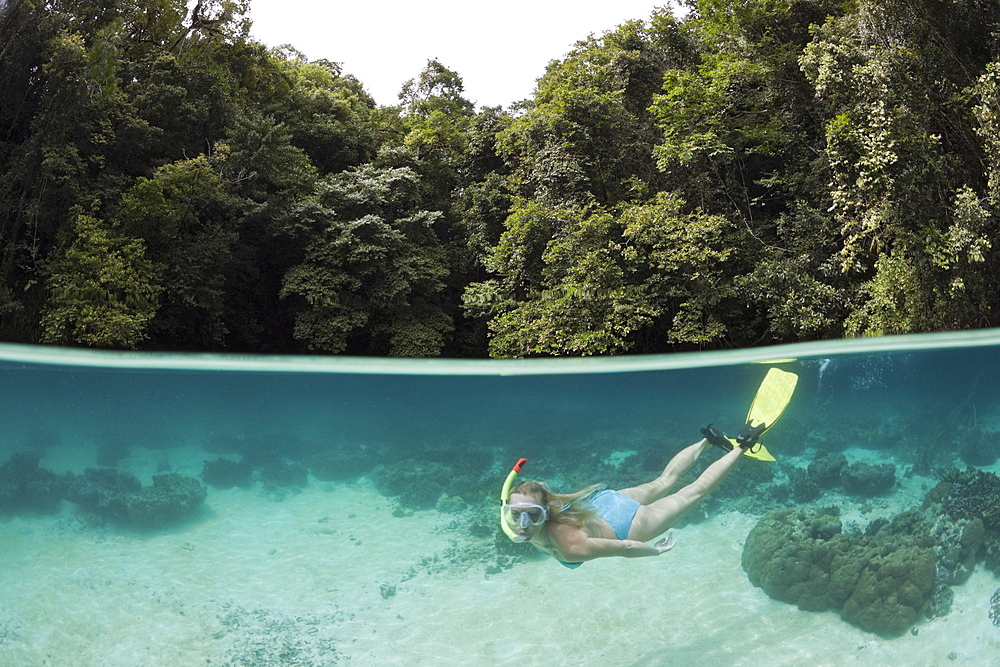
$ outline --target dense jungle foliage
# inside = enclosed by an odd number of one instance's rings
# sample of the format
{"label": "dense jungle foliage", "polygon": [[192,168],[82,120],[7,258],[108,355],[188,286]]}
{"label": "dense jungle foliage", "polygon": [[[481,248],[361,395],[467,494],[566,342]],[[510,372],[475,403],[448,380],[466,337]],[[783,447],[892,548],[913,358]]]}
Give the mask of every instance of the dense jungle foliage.
{"label": "dense jungle foliage", "polygon": [[683,20],[664,10],[581,41],[540,78],[532,98],[505,108],[482,108],[464,97],[460,74],[433,60],[402,88],[397,106],[377,106],[357,80],[332,61],[310,62],[292,48],[270,49],[250,39],[245,0],[87,0],[0,0],[0,340],[127,349],[426,356],[592,355],[735,347],[811,339],[993,326],[1000,306],[996,240],[1000,187],[1000,7],[995,0],[690,0]]}

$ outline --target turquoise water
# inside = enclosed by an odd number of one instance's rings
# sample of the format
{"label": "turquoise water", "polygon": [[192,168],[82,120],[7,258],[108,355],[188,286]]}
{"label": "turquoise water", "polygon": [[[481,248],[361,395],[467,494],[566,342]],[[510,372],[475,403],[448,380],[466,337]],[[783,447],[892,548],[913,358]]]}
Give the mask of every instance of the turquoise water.
{"label": "turquoise water", "polygon": [[[94,447],[109,439],[163,449],[230,436],[247,439],[284,435],[319,448],[380,445],[412,452],[444,446],[477,447],[543,457],[550,447],[592,447],[588,435],[642,430],[651,437],[691,439],[709,421],[737,426],[771,356],[797,359],[775,365],[799,373],[800,381],[790,417],[797,425],[840,423],[847,427],[878,416],[907,424],[917,439],[969,399],[966,410],[994,406],[1000,384],[995,380],[1000,336],[958,336],[863,340],[854,345],[803,345],[729,354],[659,356],[604,360],[373,362],[369,371],[364,360],[207,357],[178,355],[106,355],[8,346],[0,349],[0,412],[4,425],[3,450],[9,451],[67,441]],[[902,342],[923,346],[936,341],[946,347],[907,348]],[[794,429],[787,427],[780,437],[791,437]]]}
{"label": "turquoise water", "polygon": [[[995,378],[1000,350],[993,341],[977,336],[970,347],[858,351],[858,345],[809,345],[756,352],[758,359],[740,363],[738,355],[685,355],[624,360],[593,360],[530,362],[380,362],[376,372],[364,372],[364,361],[298,360],[296,370],[287,370],[287,360],[167,356],[81,354],[87,365],[63,364],[59,351],[11,349],[0,353],[0,413],[5,427],[0,454],[67,442],[80,449],[110,446],[169,449],[189,445],[225,450],[228,439],[238,451],[279,440],[304,454],[326,449],[381,448],[389,458],[451,448],[489,450],[497,467],[521,456],[544,459],[570,451],[605,453],[621,448],[621,436],[639,433],[654,442],[691,441],[709,421],[735,430],[765,369],[768,353],[797,359],[777,365],[801,376],[788,424],[770,435],[797,451],[796,435],[811,427],[871,428],[873,435],[891,425],[895,438],[866,444],[904,458],[918,445],[933,445],[944,457],[957,446],[938,431],[962,426],[955,409],[968,421],[987,416],[1000,388]],[[929,339],[952,343],[954,338]]]}
{"label": "turquoise water", "polygon": [[[950,466],[997,470],[993,442],[1000,440],[1000,332],[984,331],[796,345],[743,351],[629,358],[519,361],[430,361],[121,354],[0,346],[0,463],[21,454],[64,479],[81,479],[87,468],[113,468],[150,487],[154,476],[168,473],[196,479],[207,490],[203,504],[150,527],[70,496],[43,510],[0,505],[0,664],[260,664],[385,664],[426,664],[440,658],[458,664],[557,664],[601,658],[602,664],[675,664],[663,656],[671,648],[689,664],[823,663],[831,654],[816,647],[815,636],[856,644],[829,664],[857,658],[857,641],[908,664],[976,663],[1000,634],[985,618],[987,602],[972,594],[963,613],[983,613],[979,637],[958,648],[874,637],[828,613],[814,614],[771,600],[740,571],[738,545],[765,510],[794,505],[836,505],[857,524],[905,510]],[[669,566],[658,559],[601,561],[573,573],[495,539],[492,500],[510,464],[524,456],[530,473],[565,489],[598,481],[619,488],[644,481],[711,422],[735,434],[759,382],[770,365],[799,374],[798,389],[783,419],[765,438],[776,464],[750,463],[735,472],[686,524],[688,545],[706,541],[701,554],[677,550]],[[474,595],[490,595],[472,607],[501,610],[533,598],[527,580],[546,595],[527,606],[571,605],[580,585],[594,585],[591,605],[613,604],[593,577],[622,575],[638,581],[675,572],[708,580],[701,570],[683,570],[717,547],[736,553],[709,579],[718,603],[701,593],[687,631],[709,638],[682,650],[676,637],[621,640],[647,621],[580,630],[587,634],[562,640],[533,636],[536,651],[516,650],[497,614],[481,620],[479,633],[451,615]],[[861,499],[834,488],[802,503],[787,481],[822,451],[844,452],[848,460],[895,464],[897,480],[892,490]],[[710,612],[735,595],[805,625],[783,645],[760,644],[759,628],[738,641],[735,653],[716,653],[723,637]],[[206,476],[205,461],[245,462],[252,475],[248,484],[230,487]],[[372,629],[383,623],[393,623],[410,644],[390,651],[391,638]],[[638,585],[627,593],[637,605],[659,594]],[[947,617],[925,621],[927,643]],[[273,464],[301,471],[303,477],[268,472]],[[118,624],[135,617],[142,640]],[[330,584],[328,569],[337,559],[340,584]],[[41,587],[58,588],[52,600],[34,595]],[[160,662],[180,650],[183,662]],[[391,482],[411,472],[403,489]],[[582,650],[583,637],[599,648]]]}

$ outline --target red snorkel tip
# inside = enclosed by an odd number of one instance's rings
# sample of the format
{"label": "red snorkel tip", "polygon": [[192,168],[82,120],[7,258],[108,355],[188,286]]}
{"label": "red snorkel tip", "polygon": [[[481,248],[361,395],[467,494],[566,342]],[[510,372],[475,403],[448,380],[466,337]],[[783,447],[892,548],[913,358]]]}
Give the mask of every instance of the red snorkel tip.
{"label": "red snorkel tip", "polygon": [[518,473],[520,473],[523,465],[529,460],[526,458],[522,458],[517,461],[517,463],[513,466],[512,470]]}

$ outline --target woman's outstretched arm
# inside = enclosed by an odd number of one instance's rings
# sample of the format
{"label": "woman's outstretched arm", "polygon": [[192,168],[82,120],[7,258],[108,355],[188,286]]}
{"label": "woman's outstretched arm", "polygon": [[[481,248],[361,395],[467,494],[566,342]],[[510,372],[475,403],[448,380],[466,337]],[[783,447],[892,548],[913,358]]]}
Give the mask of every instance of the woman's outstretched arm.
{"label": "woman's outstretched arm", "polygon": [[567,562],[581,562],[604,557],[622,557],[629,558],[657,556],[673,548],[675,541],[670,535],[654,544],[633,540],[624,540],[590,537],[584,531],[573,526],[563,525],[554,525],[549,528],[550,536]]}

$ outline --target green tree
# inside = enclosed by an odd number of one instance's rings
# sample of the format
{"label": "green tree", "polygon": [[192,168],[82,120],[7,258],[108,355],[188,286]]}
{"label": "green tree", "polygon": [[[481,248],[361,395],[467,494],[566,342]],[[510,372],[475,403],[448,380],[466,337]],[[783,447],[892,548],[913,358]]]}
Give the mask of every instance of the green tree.
{"label": "green tree", "polygon": [[463,229],[462,235],[466,240],[470,252],[473,272],[480,266],[488,249],[498,243],[504,228],[504,222],[511,208],[513,201],[509,179],[510,171],[497,150],[497,136],[507,128],[513,120],[512,116],[499,108],[485,108],[472,121],[467,134],[467,146],[458,166],[459,180],[462,185],[455,203],[455,210]]}
{"label": "green tree", "polygon": [[284,47],[270,55],[283,80],[284,88],[280,94],[266,95],[273,100],[269,113],[280,119],[290,134],[292,144],[306,153],[310,161],[321,175],[338,172],[372,160],[377,150],[376,123],[374,116],[374,102],[356,79],[343,73],[340,64],[324,60],[310,62],[301,54],[288,47]]}
{"label": "green tree", "polygon": [[[828,188],[831,176],[823,156],[825,136],[821,122],[816,118],[814,90],[799,63],[799,56],[812,39],[811,28],[844,11],[841,3],[822,0],[754,1],[734,4],[715,0],[700,0],[690,3],[692,14],[687,24],[699,54],[698,59],[665,72],[663,92],[656,97],[650,111],[658,118],[664,141],[655,148],[658,164],[683,199],[710,212],[726,216],[733,224],[733,233],[726,243],[736,251],[727,269],[737,295],[745,302],[738,321],[744,335],[728,339],[735,344],[841,335],[850,295],[850,279],[829,267],[839,247]],[[736,320],[728,328],[736,331]]]}
{"label": "green tree", "polygon": [[656,12],[650,22],[631,21],[599,38],[592,37],[579,43],[563,60],[551,62],[527,108],[498,138],[498,149],[513,170],[512,185],[515,194],[555,206],[595,203],[610,205],[662,187],[663,182],[650,155],[659,135],[654,119],[646,111],[666,69],[688,58],[688,46],[679,25],[666,11]]}
{"label": "green tree", "polygon": [[453,162],[463,151],[467,140],[468,130],[475,113],[474,105],[463,96],[464,84],[460,75],[446,67],[436,60],[430,60],[417,79],[410,79],[404,84],[399,96],[402,103],[406,133],[403,143],[421,159],[435,153],[442,162]]}
{"label": "green tree", "polygon": [[231,193],[229,184],[221,178],[219,163],[202,156],[165,165],[151,178],[140,177],[132,188],[123,194],[113,219],[127,235],[144,240],[149,255],[162,267],[159,285],[162,291],[157,315],[150,325],[150,333],[154,346],[171,349],[221,349],[227,333],[225,295],[227,277],[244,202]]}
{"label": "green tree", "polygon": [[933,3],[861,2],[853,13],[825,23],[802,55],[802,65],[817,91],[817,102],[826,119],[826,156],[830,164],[832,211],[840,229],[841,245],[837,258],[841,272],[861,278],[856,309],[846,322],[851,334],[903,333],[980,325],[995,305],[996,283],[970,278],[981,270],[996,224],[995,216],[985,204],[984,153],[976,134],[977,126],[970,94],[990,58],[991,31],[999,24],[1000,8],[986,3],[960,1],[946,8]]}
{"label": "green tree", "polygon": [[651,202],[626,206],[618,216],[596,207],[548,208],[533,202],[520,202],[508,220],[508,228],[486,262],[488,267],[501,278],[471,284],[464,302],[470,315],[489,318],[491,356],[502,357],[611,354],[644,349],[648,341],[660,338],[659,350],[664,342],[684,348],[699,347],[717,342],[729,332],[719,314],[733,289],[726,284],[723,269],[730,252],[723,245],[728,225],[723,217],[683,213],[681,199],[661,194]]}
{"label": "green tree", "polygon": [[[11,316],[2,318],[1,334],[18,340],[39,341],[42,333],[39,317],[45,301],[46,272],[61,249],[59,239],[73,233],[79,209],[114,202],[138,175],[150,175],[153,169],[188,152],[196,154],[213,142],[211,126],[220,116],[219,69],[203,66],[212,59],[204,55],[246,34],[241,16],[245,3],[205,1],[189,12],[183,0],[119,0],[97,4],[84,0],[22,0],[8,5],[0,14],[0,143],[0,292],[0,311]],[[197,88],[181,75],[206,74],[202,98],[189,94]]]}
{"label": "green tree", "polygon": [[[651,240],[655,235],[637,220],[655,219],[669,229],[668,221],[684,218],[674,198],[655,194],[667,186],[652,154],[660,135],[655,117],[647,111],[667,69],[685,63],[692,56],[691,45],[679,23],[666,12],[656,12],[649,22],[633,21],[603,35],[579,42],[565,59],[551,63],[523,113],[497,129],[495,151],[506,163],[469,190],[470,211],[489,213],[492,224],[470,224],[470,239],[480,247],[490,244],[483,261],[488,276],[471,284],[463,297],[468,315],[487,324],[491,333],[490,353],[496,357],[541,354],[606,354],[634,350],[637,342],[656,339],[652,331],[671,331],[670,343],[696,344],[719,337],[718,330],[693,324],[700,317],[692,314],[683,326],[679,307],[701,312],[692,299],[668,296],[669,278],[644,262],[656,262],[652,248],[639,253],[629,232]],[[510,208],[501,228],[498,204]],[[644,208],[671,210],[659,217]]]}
{"label": "green tree", "polygon": [[149,323],[156,313],[161,290],[157,282],[159,270],[146,256],[143,241],[123,235],[100,220],[79,212],[74,221],[74,238],[55,261],[46,283],[50,296],[42,315],[43,343],[74,344],[106,348],[137,348],[148,336]]}
{"label": "green tree", "polygon": [[440,353],[454,324],[444,308],[442,293],[448,273],[447,257],[435,228],[442,214],[420,209],[419,177],[408,168],[381,169],[365,166],[325,178],[316,200],[305,212],[320,228],[306,248],[304,261],[288,269],[280,295],[292,301],[295,314],[294,336],[310,350],[400,356],[433,356]]}

